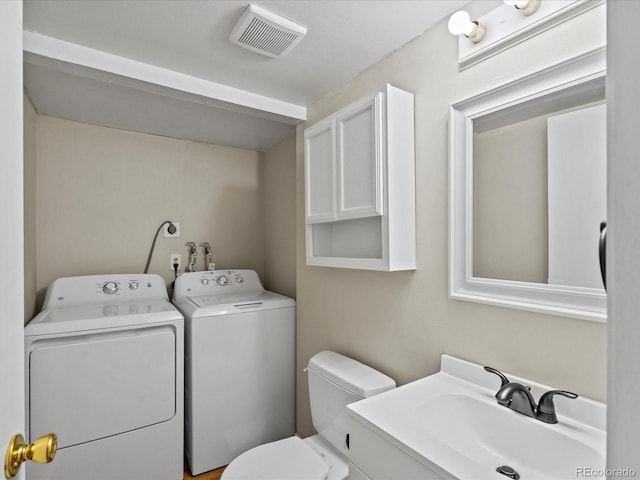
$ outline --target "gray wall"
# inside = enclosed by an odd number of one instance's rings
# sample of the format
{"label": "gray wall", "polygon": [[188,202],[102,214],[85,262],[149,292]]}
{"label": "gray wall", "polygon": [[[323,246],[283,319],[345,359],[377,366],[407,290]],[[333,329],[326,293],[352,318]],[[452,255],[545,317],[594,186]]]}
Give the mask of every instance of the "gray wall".
{"label": "gray wall", "polygon": [[[169,254],[180,253],[185,265],[187,257],[186,241],[210,242],[217,268],[251,268],[264,276],[264,250],[263,197],[261,177],[261,154],[254,151],[180,140],[81,123],[38,114],[36,129],[36,178],[37,286],[40,302],[48,285],[58,277],[92,274],[143,272],[154,233],[161,223],[166,219],[181,222],[181,238],[166,239],[159,235],[149,272],[161,274],[168,283],[174,278],[169,266]],[[203,270],[202,253],[199,249],[197,270]]]}
{"label": "gray wall", "polygon": [[[448,105],[603,45],[605,40],[604,7],[599,7],[459,73],[457,63],[457,39],[448,33],[445,20],[309,108],[308,122],[297,129],[297,204],[298,388],[298,430],[303,435],[312,433],[306,377],[302,370],[312,355],[323,349],[333,349],[376,367],[403,384],[439,370],[441,353],[446,353],[570,390],[598,400],[605,400],[606,356],[606,327],[602,324],[459,301],[449,300],[447,289],[448,267]],[[304,201],[303,132],[305,128],[369,92],[380,88],[386,82],[415,93],[417,237],[417,271],[386,273],[306,266],[304,252]],[[501,2],[473,1],[468,7],[472,17],[478,17]]]}
{"label": "gray wall", "polygon": [[294,136],[266,151],[263,156],[263,201],[265,234],[264,257],[264,283],[266,289],[294,298],[296,297],[296,237],[295,154],[296,141]]}

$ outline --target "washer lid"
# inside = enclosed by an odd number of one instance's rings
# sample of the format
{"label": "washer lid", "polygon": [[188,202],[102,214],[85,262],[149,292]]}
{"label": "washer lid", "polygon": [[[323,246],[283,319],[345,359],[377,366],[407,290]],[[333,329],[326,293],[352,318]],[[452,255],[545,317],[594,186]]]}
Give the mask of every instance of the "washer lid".
{"label": "washer lid", "polygon": [[[192,318],[208,316],[224,315],[242,313],[253,310],[268,310],[295,306],[295,301],[287,297],[271,292],[262,290],[249,292],[212,295],[197,295],[187,296],[186,299],[190,302],[193,312],[189,312]],[[177,305],[184,306],[184,302]]]}
{"label": "washer lid", "polygon": [[329,472],[329,467],[312,448],[307,445],[298,437],[291,437],[256,447],[240,455],[226,468],[223,474],[223,480],[232,480],[252,478],[259,478],[263,480],[325,480]]}
{"label": "washer lid", "polygon": [[264,291],[257,291],[253,292],[236,293],[224,294],[189,295],[187,297],[192,303],[198,307],[214,307],[222,305],[237,304],[243,303],[260,302],[265,299]]}

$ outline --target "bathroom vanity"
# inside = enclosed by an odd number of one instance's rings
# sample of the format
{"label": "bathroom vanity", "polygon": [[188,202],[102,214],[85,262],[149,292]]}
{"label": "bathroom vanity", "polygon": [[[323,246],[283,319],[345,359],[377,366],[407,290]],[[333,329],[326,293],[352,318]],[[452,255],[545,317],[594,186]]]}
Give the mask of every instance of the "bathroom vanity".
{"label": "bathroom vanity", "polygon": [[[482,366],[443,354],[441,372],[348,406],[352,421],[350,432],[350,480],[380,480],[392,478],[417,479],[455,479],[503,478],[542,479],[575,478],[583,475],[592,478],[604,478],[606,442],[606,408],[604,404],[580,397],[576,399],[555,398],[558,423],[552,424],[526,416],[497,403],[495,396],[501,385],[498,377],[485,371]],[[527,386],[535,399],[553,388],[507,374],[511,382]]]}

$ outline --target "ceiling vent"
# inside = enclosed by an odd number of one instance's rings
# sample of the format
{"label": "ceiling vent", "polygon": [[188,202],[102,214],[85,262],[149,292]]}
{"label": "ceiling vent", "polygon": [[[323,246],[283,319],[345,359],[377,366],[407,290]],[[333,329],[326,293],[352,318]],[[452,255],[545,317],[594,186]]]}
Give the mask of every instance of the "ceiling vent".
{"label": "ceiling vent", "polygon": [[295,23],[287,19],[255,5],[249,5],[245,10],[229,36],[231,42],[257,53],[271,57],[278,57],[286,54],[298,44],[307,33],[306,27]]}

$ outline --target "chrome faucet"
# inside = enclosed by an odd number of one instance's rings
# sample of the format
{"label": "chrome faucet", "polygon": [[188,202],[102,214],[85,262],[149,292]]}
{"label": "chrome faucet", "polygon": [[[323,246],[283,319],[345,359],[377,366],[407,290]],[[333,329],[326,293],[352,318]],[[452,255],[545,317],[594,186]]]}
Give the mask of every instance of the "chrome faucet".
{"label": "chrome faucet", "polygon": [[212,255],[212,251],[209,242],[200,243],[200,247],[202,247],[203,251],[204,264],[205,270],[211,271],[215,270],[215,263],[213,263]]}
{"label": "chrome faucet", "polygon": [[195,242],[188,242],[184,245],[188,247],[189,255],[188,265],[187,270],[189,272],[194,272],[196,271],[197,249]]}
{"label": "chrome faucet", "polygon": [[502,373],[494,368],[485,366],[485,370],[498,376],[501,381],[501,386],[495,395],[496,400],[500,405],[504,406],[524,415],[531,417],[546,423],[554,424],[558,422],[553,401],[553,396],[558,395],[573,399],[577,398],[578,394],[562,390],[552,390],[545,393],[541,396],[537,406],[529,387],[516,382],[510,382],[508,378]]}
{"label": "chrome faucet", "polygon": [[527,387],[518,383],[512,382],[499,389],[495,396],[499,404],[525,415],[535,418],[535,413],[537,408],[535,400]]}

